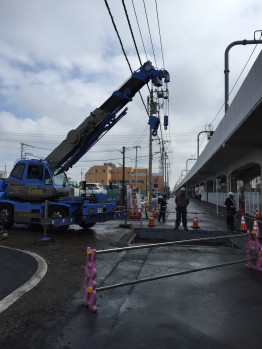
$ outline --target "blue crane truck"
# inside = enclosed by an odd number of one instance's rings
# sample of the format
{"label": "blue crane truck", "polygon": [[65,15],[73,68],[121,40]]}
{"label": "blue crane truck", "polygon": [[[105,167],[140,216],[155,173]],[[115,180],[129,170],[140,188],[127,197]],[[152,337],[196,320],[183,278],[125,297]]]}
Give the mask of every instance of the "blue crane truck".
{"label": "blue crane truck", "polygon": [[[11,227],[14,223],[35,224],[40,224],[48,218],[51,229],[65,229],[71,224],[77,224],[87,229],[97,223],[124,217],[125,212],[117,210],[116,203],[112,200],[108,201],[107,196],[103,194],[96,194],[96,198],[71,196],[72,188],[67,181],[66,172],[126,114],[127,108],[121,111],[140,89],[151,80],[154,86],[159,87],[169,82],[169,73],[165,70],[155,69],[149,60],[138,70],[132,73],[131,77],[98,108],[93,111],[77,128],[70,131],[65,139],[43,160],[27,159],[22,159],[16,162],[8,179],[0,179],[0,224],[5,228]],[[151,116],[149,120],[150,127],[155,133],[160,121],[156,116]]]}

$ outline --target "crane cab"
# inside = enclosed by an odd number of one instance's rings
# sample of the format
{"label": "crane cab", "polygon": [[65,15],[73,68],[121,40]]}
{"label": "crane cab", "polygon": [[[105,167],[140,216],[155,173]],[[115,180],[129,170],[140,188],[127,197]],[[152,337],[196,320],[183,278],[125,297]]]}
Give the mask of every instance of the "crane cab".
{"label": "crane cab", "polygon": [[8,179],[7,192],[8,197],[22,200],[41,201],[48,199],[53,199],[64,196],[70,196],[72,189],[68,184],[66,176],[63,172],[57,176],[53,175],[48,165],[45,161],[37,160],[20,160],[15,165]]}

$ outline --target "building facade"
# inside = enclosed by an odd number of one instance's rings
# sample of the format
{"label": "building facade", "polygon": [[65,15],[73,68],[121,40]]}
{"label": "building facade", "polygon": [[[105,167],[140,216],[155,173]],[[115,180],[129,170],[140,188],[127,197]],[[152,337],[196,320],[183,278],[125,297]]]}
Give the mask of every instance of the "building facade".
{"label": "building facade", "polygon": [[[111,163],[110,164],[98,165],[93,166],[86,172],[85,177],[85,181],[88,183],[99,183],[105,186],[111,184],[109,183],[123,185],[123,167],[117,167]],[[129,185],[134,188],[135,186],[141,190],[145,191],[149,190],[148,175],[148,169],[143,169],[139,168],[136,170],[131,167],[125,167],[125,175],[124,173],[125,181],[125,185]],[[162,193],[163,187],[163,181],[161,173],[156,173],[152,175],[152,181],[151,186],[152,192],[157,194]]]}
{"label": "building facade", "polygon": [[0,171],[0,177],[1,179],[6,178],[8,178],[10,173],[9,171],[3,170],[5,171]]}

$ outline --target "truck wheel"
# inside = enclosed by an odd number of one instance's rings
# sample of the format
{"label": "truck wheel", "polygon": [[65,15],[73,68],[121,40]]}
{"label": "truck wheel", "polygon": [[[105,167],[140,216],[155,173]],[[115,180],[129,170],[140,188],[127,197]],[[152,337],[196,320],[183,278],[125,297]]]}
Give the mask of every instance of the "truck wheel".
{"label": "truck wheel", "polygon": [[79,226],[85,229],[89,229],[95,225],[97,223],[93,223],[85,224],[87,223],[83,223],[79,224]]}
{"label": "truck wheel", "polygon": [[[67,211],[64,207],[60,206],[51,206],[50,205],[48,214],[49,218],[60,218],[67,217]],[[57,227],[53,225],[50,225],[48,229],[53,232],[61,232],[65,230],[69,227],[69,225],[61,226],[62,227]]]}
{"label": "truck wheel", "polygon": [[10,228],[14,223],[14,218],[13,207],[10,205],[6,204],[2,204],[1,206],[0,204],[0,225],[1,225],[5,228]]}

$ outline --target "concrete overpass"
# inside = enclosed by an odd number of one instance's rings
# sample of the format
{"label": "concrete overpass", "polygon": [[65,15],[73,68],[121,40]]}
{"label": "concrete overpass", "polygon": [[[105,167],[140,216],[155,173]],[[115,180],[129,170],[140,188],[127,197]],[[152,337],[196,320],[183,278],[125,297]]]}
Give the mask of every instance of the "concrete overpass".
{"label": "concrete overpass", "polygon": [[[201,193],[203,200],[223,205],[226,192],[231,191],[235,192],[241,200],[246,200],[250,193],[254,193],[249,182],[255,178],[260,178],[261,182],[262,166],[262,50],[238,92],[220,123],[217,127],[212,137],[196,162],[190,171],[186,175],[175,190],[185,186],[189,193]],[[256,201],[254,207],[247,207],[246,211],[253,211],[257,208],[261,208],[261,196],[259,180],[256,190],[256,194],[252,194]]]}

